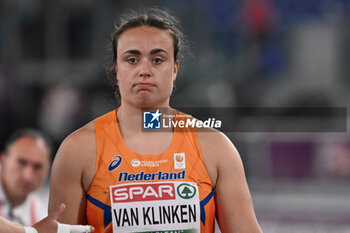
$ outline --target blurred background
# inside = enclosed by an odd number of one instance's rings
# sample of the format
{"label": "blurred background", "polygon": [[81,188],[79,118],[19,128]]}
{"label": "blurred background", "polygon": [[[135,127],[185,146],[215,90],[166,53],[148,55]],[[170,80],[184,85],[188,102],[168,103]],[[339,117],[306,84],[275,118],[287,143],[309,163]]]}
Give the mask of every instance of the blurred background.
{"label": "blurred background", "polygon": [[[54,1],[34,0],[0,0],[0,149],[3,150],[5,140],[16,128],[31,127],[40,129],[52,138],[56,150],[61,142],[68,134],[97,117],[117,107],[112,91],[105,82],[104,65],[106,50],[115,20],[124,10],[152,6],[164,7],[173,11],[182,22],[185,34],[190,44],[191,53],[181,65],[171,106],[194,107],[342,107],[349,107],[350,89],[350,0],[224,0],[220,1],[200,0],[187,1],[183,0],[169,1],[151,0],[143,1],[99,0],[58,0]],[[240,152],[243,160],[258,219],[264,232],[350,232],[350,138],[347,132],[275,132],[233,132],[227,133]],[[47,185],[40,193],[47,202]]]}

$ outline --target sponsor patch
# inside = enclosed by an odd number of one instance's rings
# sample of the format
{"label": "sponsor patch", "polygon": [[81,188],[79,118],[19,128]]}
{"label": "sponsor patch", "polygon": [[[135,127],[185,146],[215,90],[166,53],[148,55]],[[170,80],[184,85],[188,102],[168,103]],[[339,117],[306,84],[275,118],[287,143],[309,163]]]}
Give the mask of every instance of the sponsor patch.
{"label": "sponsor patch", "polygon": [[198,186],[193,182],[169,181],[167,182],[137,183],[116,185],[110,187],[110,191],[112,211],[113,232],[187,232],[200,233],[200,210]]}
{"label": "sponsor patch", "polygon": [[155,184],[157,183],[146,184],[140,183],[142,184],[136,184],[124,185],[112,188],[113,199],[112,200],[113,203],[128,202],[149,201],[170,200],[175,199],[175,188],[173,183],[169,183]]}

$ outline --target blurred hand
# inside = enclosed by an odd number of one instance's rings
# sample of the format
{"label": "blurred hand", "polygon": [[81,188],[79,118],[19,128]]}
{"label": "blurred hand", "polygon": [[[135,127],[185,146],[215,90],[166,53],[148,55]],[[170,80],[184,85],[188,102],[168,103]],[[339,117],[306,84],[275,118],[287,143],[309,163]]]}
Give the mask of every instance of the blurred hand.
{"label": "blurred hand", "polygon": [[63,203],[59,205],[57,209],[52,212],[45,218],[39,222],[33,225],[33,226],[38,232],[39,233],[84,233],[93,232],[94,228],[89,226],[75,225],[61,224],[57,222],[57,220],[60,214],[64,211],[65,207]]}

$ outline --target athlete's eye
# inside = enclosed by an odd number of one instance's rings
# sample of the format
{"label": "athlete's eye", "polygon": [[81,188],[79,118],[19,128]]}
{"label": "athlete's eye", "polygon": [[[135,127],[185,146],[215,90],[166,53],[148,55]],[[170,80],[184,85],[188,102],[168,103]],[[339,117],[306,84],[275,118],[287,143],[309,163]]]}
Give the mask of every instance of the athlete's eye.
{"label": "athlete's eye", "polygon": [[128,58],[127,61],[129,64],[135,64],[137,61],[137,59],[135,58]]}
{"label": "athlete's eye", "polygon": [[164,61],[160,58],[155,58],[154,60],[153,58],[153,63],[158,64],[162,63]]}

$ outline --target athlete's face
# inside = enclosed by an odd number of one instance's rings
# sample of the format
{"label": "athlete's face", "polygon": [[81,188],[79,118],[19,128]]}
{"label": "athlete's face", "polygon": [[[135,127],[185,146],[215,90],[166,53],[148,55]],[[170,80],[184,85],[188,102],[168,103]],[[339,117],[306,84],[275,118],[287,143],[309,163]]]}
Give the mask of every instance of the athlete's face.
{"label": "athlete's face", "polygon": [[173,89],[173,84],[176,78],[179,63],[174,61],[174,55],[173,38],[169,32],[155,27],[142,26],[129,29],[122,33],[118,40],[116,68],[117,78],[120,91],[122,104],[125,103],[140,107],[167,107],[169,104],[169,98]]}
{"label": "athlete's face", "polygon": [[1,160],[2,164],[1,171],[2,169],[2,180],[8,194],[12,200],[21,199],[25,198],[29,193],[39,188],[46,176],[50,165],[49,156],[50,152],[44,141],[25,136],[18,139],[9,147],[7,154],[2,156]]}

